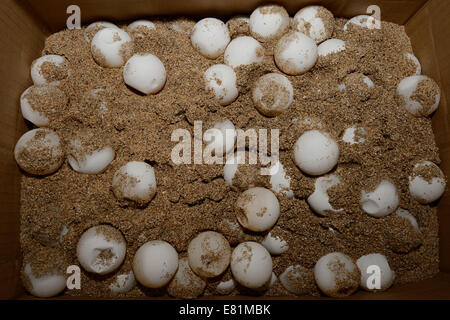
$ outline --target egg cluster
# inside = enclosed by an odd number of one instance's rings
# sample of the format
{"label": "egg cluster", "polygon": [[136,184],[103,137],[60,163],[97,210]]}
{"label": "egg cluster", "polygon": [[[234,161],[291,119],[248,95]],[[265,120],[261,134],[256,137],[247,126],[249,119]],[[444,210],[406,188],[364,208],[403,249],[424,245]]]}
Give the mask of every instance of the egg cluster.
{"label": "egg cluster", "polygon": [[[269,289],[278,279],[273,270],[272,256],[282,255],[289,251],[290,245],[276,225],[282,211],[279,198],[292,199],[291,180],[280,161],[271,166],[270,189],[259,187],[251,180],[259,174],[253,172],[243,180],[243,167],[237,159],[258,153],[254,150],[236,151],[223,166],[223,177],[229,186],[240,191],[234,209],[238,224],[248,231],[265,235],[263,242],[245,241],[232,248],[223,234],[213,231],[201,232],[191,239],[186,253],[179,253],[170,243],[160,240],[147,241],[135,253],[130,272],[117,274],[109,289],[116,293],[126,293],[138,284],[153,289],[167,287],[168,294],[180,298],[195,298],[203,294],[208,281],[230,270],[232,278],[217,284],[217,294],[230,294],[238,284],[259,294]],[[295,100],[295,89],[289,79],[310,71],[319,60],[346,50],[345,41],[331,38],[335,26],[333,14],[322,6],[309,6],[296,13],[292,21],[284,8],[277,5],[266,5],[257,8],[248,18],[239,18],[239,23],[247,25],[250,35],[233,36],[229,28],[238,18],[233,18],[226,24],[216,18],[205,18],[196,23],[190,36],[192,46],[206,59],[223,59],[223,63],[214,64],[204,71],[205,91],[212,93],[221,106],[227,107],[240,97],[236,69],[272,58],[279,71],[264,74],[256,80],[251,95],[254,106],[263,117],[274,118],[287,111]],[[58,86],[70,76],[71,61],[59,55],[45,55],[32,63],[31,74],[34,84],[23,93],[20,100],[23,117],[38,128],[26,132],[17,142],[14,153],[17,164],[27,174],[42,176],[56,172],[66,160],[72,169],[81,174],[102,174],[115,159],[115,151],[109,142],[92,148],[84,132],[65,140],[52,128],[51,114],[68,106],[68,97]],[[163,62],[153,54],[134,54],[133,39],[147,36],[156,27],[151,21],[139,20],[122,29],[109,22],[96,22],[85,28],[85,37],[95,61],[102,68],[123,68],[123,82],[134,94],[153,95],[164,89],[167,76]],[[395,279],[385,255],[375,253],[362,256],[356,261],[342,252],[330,252],[319,259],[312,271],[300,265],[289,265],[279,277],[282,286],[294,294],[304,294],[301,283],[310,276],[324,294],[333,297],[348,296],[360,287],[372,291],[388,289]],[[294,163],[304,174],[316,178],[313,189],[306,201],[317,216],[329,216],[346,210],[330,203],[329,190],[342,184],[339,174],[333,171],[339,166],[340,149],[337,139],[322,127],[303,132],[291,147]],[[76,250],[77,261],[87,273],[98,275],[112,274],[121,266],[127,253],[127,241],[121,231],[109,225],[97,225],[86,230],[80,236]],[[111,190],[119,205],[140,208],[150,205],[157,192],[155,169],[146,162],[136,159],[125,164],[116,171],[111,182]],[[440,89],[433,80],[422,74],[418,59],[408,53],[407,58],[417,65],[416,74],[402,80],[397,87],[398,102],[408,112],[417,117],[430,115],[439,107]],[[361,191],[359,206],[363,213],[379,219],[393,213],[409,221],[416,230],[420,228],[413,216],[399,207],[400,197],[395,182],[386,179]],[[434,203],[445,191],[446,177],[435,163],[423,160],[412,166],[409,181],[409,191],[412,197],[422,204]],[[231,120],[225,119],[205,132],[204,143],[218,155],[226,155],[235,152],[237,130]],[[39,277],[33,275],[31,263],[24,267],[29,291],[36,296],[47,297],[60,293],[64,288],[64,275],[51,269]],[[362,84],[365,89],[356,96],[361,100],[377,85],[365,75],[355,73],[345,78],[338,90],[350,92]],[[369,131],[357,124],[345,130],[341,140],[350,146],[363,143],[371,137]],[[373,265],[381,268],[381,287],[375,289],[368,284],[368,267]],[[350,33],[353,27],[368,28],[368,16],[358,16],[348,21],[343,30]],[[273,57],[266,55],[261,43],[274,42]],[[52,101],[51,105],[41,106],[47,100]]]}

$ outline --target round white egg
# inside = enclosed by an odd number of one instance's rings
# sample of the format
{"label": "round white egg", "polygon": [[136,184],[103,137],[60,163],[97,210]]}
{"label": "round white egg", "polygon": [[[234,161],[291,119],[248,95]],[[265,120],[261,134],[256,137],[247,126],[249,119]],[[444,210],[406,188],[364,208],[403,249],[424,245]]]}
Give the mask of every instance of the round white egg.
{"label": "round white egg", "polygon": [[318,49],[316,43],[312,39],[300,32],[292,32],[283,36],[276,45],[274,56],[275,62],[279,69],[285,73],[291,75],[297,75],[302,74],[310,70],[316,63],[318,56]]}
{"label": "round white egg", "polygon": [[256,81],[252,91],[252,98],[256,108],[262,114],[269,117],[278,115],[287,110],[294,100],[294,93],[292,85],[289,79],[283,75],[276,73],[269,73],[262,76]]}
{"label": "round white egg", "polygon": [[272,232],[269,232],[266,236],[261,243],[272,255],[279,255],[285,252],[289,249],[289,246],[285,240],[284,240],[279,236],[272,235]]}
{"label": "round white egg", "polygon": [[230,37],[228,28],[226,26],[222,21],[215,18],[204,18],[196,23],[193,29],[191,37],[191,42],[193,47],[198,50],[200,54],[207,58],[211,59],[215,59],[219,57],[224,51],[230,41]]}
{"label": "round white egg", "polygon": [[95,174],[103,172],[110,163],[114,160],[115,156],[115,152],[110,146],[106,146],[97,150],[95,150],[89,153],[86,150],[86,146],[78,139],[74,139],[69,142],[69,151],[67,157],[68,161],[70,165],[76,172],[88,174]]}
{"label": "round white egg", "polygon": [[289,199],[293,198],[294,194],[290,187],[291,183],[291,179],[285,171],[283,166],[279,160],[270,168],[270,179],[271,187],[272,191],[277,194],[281,194],[285,196]]}
{"label": "round white egg", "polygon": [[216,64],[207,69],[204,74],[205,86],[205,90],[208,91],[213,90],[216,100],[222,105],[227,105],[231,103],[236,99],[238,95],[237,80],[235,71],[229,66],[222,64]]}
{"label": "round white egg", "polygon": [[107,274],[117,269],[122,263],[125,257],[126,251],[126,242],[121,232],[115,228],[108,225],[100,225],[92,227],[84,232],[80,238],[77,245],[77,258],[82,267],[89,272],[101,275]]}
{"label": "round white egg", "polygon": [[159,58],[152,54],[147,54],[143,55],[137,54],[131,57],[126,63],[123,72],[124,83],[144,94],[153,94],[158,92],[163,88],[166,81],[166,70]]}
{"label": "round white egg", "polygon": [[334,53],[337,53],[346,50],[345,41],[338,39],[330,39],[325,41],[318,46],[318,56],[320,57],[324,57]]}
{"label": "round white egg", "polygon": [[95,61],[102,67],[115,68],[122,67],[132,54],[133,48],[133,42],[130,36],[123,30],[116,28],[106,27],[97,32],[91,42],[91,52]]}
{"label": "round white egg", "polygon": [[306,173],[315,176],[325,174],[335,167],[338,161],[339,155],[339,149],[337,144],[327,133],[316,130],[310,130],[302,134],[295,143],[294,150],[294,154],[295,162],[300,169]]}
{"label": "round white egg", "polygon": [[235,280],[245,287],[253,289],[257,289],[263,287],[269,283],[272,277],[272,259],[269,252],[261,245],[255,242],[243,242],[236,247],[233,251],[231,259],[231,270]]}
{"label": "round white egg", "polygon": [[298,31],[306,35],[311,38],[317,43],[319,43],[331,37],[334,29],[334,17],[332,13],[324,7],[320,6],[308,6],[298,11],[295,15],[293,19],[293,28]]}
{"label": "round white egg", "polygon": [[272,39],[278,38],[282,35],[288,30],[290,23],[290,19],[288,14],[286,10],[282,7],[278,5],[264,5],[254,10],[250,16],[249,21],[249,25],[250,31],[252,36],[259,40],[263,42]]}
{"label": "round white egg", "polygon": [[[402,105],[404,106],[406,110],[415,116],[427,116],[431,114],[438,108],[440,100],[440,91],[439,87],[434,80],[426,76],[422,75],[413,75],[405,78],[398,84],[396,93],[398,97],[400,97]],[[417,101],[413,99],[415,94],[419,94],[421,96],[427,94],[424,92],[417,92],[418,86],[421,81],[426,81],[434,87],[436,94],[432,100],[431,103],[424,105]]]}
{"label": "round white egg", "polygon": [[178,269],[175,275],[169,284],[167,288],[168,294],[174,297],[182,299],[193,299],[203,294],[206,286],[206,282],[192,271],[189,265],[187,257],[179,259],[179,264]]}
{"label": "round white egg", "polygon": [[35,296],[41,298],[47,298],[55,296],[62,292],[66,287],[66,278],[64,274],[57,272],[50,273],[39,277],[34,277],[32,269],[30,264],[26,264],[24,268],[24,273],[28,279],[30,288],[29,289],[30,293]]}
{"label": "round white egg", "polygon": [[[361,275],[361,281],[360,285],[364,290],[371,291],[376,291],[385,290],[389,288],[392,284],[394,280],[395,276],[394,272],[392,271],[386,258],[383,254],[374,253],[372,254],[364,255],[359,258],[356,263],[360,271]],[[372,275],[377,276],[378,272],[371,269],[376,269],[377,267],[379,271],[380,281],[379,283],[371,277]]]}
{"label": "round white egg", "polygon": [[[446,180],[444,174],[438,166],[432,162],[428,161],[422,161],[415,164],[413,170],[413,175],[409,176],[409,190],[412,197],[416,199],[419,203],[426,204],[431,203],[439,199],[443,194],[445,190],[446,184]],[[425,167],[431,167],[439,174],[431,178],[431,182],[425,180],[422,176],[418,175],[414,175],[414,169],[419,169]]]}
{"label": "round white egg", "polygon": [[133,264],[133,271],[138,282],[146,287],[153,288],[160,288],[168,284],[175,274],[178,268],[179,261],[177,251],[167,242],[158,240],[155,240],[147,242],[138,249],[134,257]]}
{"label": "round white egg", "polygon": [[387,215],[395,211],[399,204],[399,197],[396,186],[389,181],[383,180],[376,187],[374,191],[368,192],[362,189],[362,193],[360,203],[363,211],[368,214],[375,217],[382,217]]}
{"label": "round white egg", "polygon": [[113,178],[112,185],[113,192],[117,199],[135,202],[139,206],[143,206],[152,200],[156,193],[157,188],[155,175],[153,167],[145,162],[135,161],[131,161],[126,164],[116,171]]}
{"label": "round white egg", "polygon": [[92,40],[92,39],[95,35],[95,33],[105,28],[113,28],[120,29],[119,27],[114,24],[110,22],[104,21],[98,21],[92,23],[85,28],[84,35],[85,39],[89,44]]}
{"label": "round white egg", "polygon": [[191,269],[198,275],[204,278],[210,278],[215,277],[223,273],[230,263],[231,251],[230,245],[226,239],[222,234],[212,231],[207,231],[199,234],[188,244],[188,258]]}
{"label": "round white egg", "polygon": [[[205,131],[203,135],[203,141],[207,144],[207,148],[211,151],[209,154],[214,154],[217,156],[222,156],[231,152],[234,150],[236,140],[237,136],[237,132],[234,125],[230,120],[226,119],[225,121],[215,123],[214,127]],[[204,152],[204,156],[206,156],[206,152]]]}
{"label": "round white egg", "polygon": [[248,36],[241,36],[232,40],[227,47],[224,54],[224,63],[234,68],[241,66],[249,65],[253,63],[261,63],[264,58],[264,49],[260,43],[252,37]]}
{"label": "round white egg", "polygon": [[335,213],[344,211],[341,209],[337,209],[333,208],[329,202],[329,197],[327,191],[330,188],[339,184],[340,180],[338,176],[334,175],[328,175],[330,176],[322,177],[316,179],[314,192],[307,198],[307,202],[316,213],[322,216],[326,216],[330,212]]}
{"label": "round white egg", "polygon": [[136,284],[136,280],[133,271],[130,270],[130,271],[126,273],[122,273],[118,274],[115,278],[115,281],[110,284],[109,288],[113,293],[120,294],[126,293],[130,291],[134,288]]}
{"label": "round white egg", "polygon": [[239,223],[245,228],[252,231],[259,232],[268,230],[274,226],[278,219],[280,214],[280,205],[278,199],[270,190],[259,187],[254,187],[243,192],[238,198],[235,205],[235,210]]}
{"label": "round white egg", "polygon": [[66,78],[70,75],[70,71],[68,68],[68,64],[67,60],[63,56],[52,54],[48,55],[45,55],[33,61],[31,68],[31,77],[35,85],[42,85],[46,84],[55,85],[60,85],[60,80],[49,81],[42,72],[42,65],[45,63],[51,64],[56,67],[66,69],[66,74],[64,78]]}

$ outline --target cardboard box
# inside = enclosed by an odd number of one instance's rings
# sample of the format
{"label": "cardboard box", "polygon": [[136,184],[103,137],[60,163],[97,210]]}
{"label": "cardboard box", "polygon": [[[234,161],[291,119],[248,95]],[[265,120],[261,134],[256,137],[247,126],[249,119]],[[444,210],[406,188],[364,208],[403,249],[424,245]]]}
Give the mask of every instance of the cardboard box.
{"label": "cardboard box", "polygon": [[[173,0],[169,1],[153,0],[2,0],[0,4],[0,67],[2,79],[0,89],[0,267],[0,298],[27,298],[20,282],[21,257],[19,235],[20,172],[13,158],[13,148],[20,135],[26,131],[25,123],[19,111],[19,96],[31,83],[29,69],[32,61],[40,56],[47,36],[64,28],[67,19],[66,8],[73,3],[81,7],[82,23],[86,24],[99,19],[105,19],[115,21],[163,15],[181,15],[197,17],[206,16],[226,17],[240,13],[249,13],[264,1],[252,0],[218,0],[214,1],[200,0]],[[375,4],[381,7],[381,19],[404,25],[411,40],[414,52],[422,64],[423,73],[435,79],[441,87],[442,93],[440,106],[433,118],[433,124],[436,142],[440,149],[441,169],[450,177],[450,63],[448,56],[450,49],[450,0],[399,0],[395,1],[383,0],[326,0],[320,1],[302,0],[276,1],[285,6],[291,15],[304,6],[314,3],[324,5],[339,17],[349,17],[366,13],[367,6]],[[403,298],[424,299],[450,298],[450,191],[446,193],[438,203],[438,212],[440,223],[440,272],[435,278],[407,285],[394,287],[384,293],[374,294],[359,292],[349,298],[362,299],[399,299]]]}

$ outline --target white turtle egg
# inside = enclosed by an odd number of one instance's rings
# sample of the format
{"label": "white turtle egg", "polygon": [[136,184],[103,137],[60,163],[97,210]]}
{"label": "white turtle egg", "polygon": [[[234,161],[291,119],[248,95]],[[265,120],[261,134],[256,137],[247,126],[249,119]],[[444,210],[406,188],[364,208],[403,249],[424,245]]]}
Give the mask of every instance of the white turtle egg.
{"label": "white turtle egg", "polygon": [[344,211],[342,209],[337,209],[333,208],[329,202],[329,197],[327,191],[330,188],[339,184],[340,180],[338,176],[334,175],[328,175],[330,176],[322,177],[316,179],[314,192],[307,198],[307,202],[316,213],[322,216],[326,216],[328,212],[336,213]]}
{"label": "white turtle egg", "polygon": [[198,50],[200,54],[207,58],[211,59],[215,59],[219,57],[224,51],[230,41],[230,37],[228,29],[222,21],[215,18],[206,18],[197,22],[194,27],[191,37],[191,42],[193,47]]}
{"label": "white turtle egg", "polygon": [[97,32],[91,42],[91,52],[94,59],[101,67],[116,68],[123,66],[128,59],[132,55],[133,49],[133,42],[130,36],[123,30],[116,28],[106,27]]}
{"label": "white turtle egg", "polygon": [[204,74],[205,86],[206,91],[213,90],[215,97],[221,105],[227,105],[231,103],[236,99],[238,95],[237,80],[235,71],[230,67],[226,65],[222,64],[216,64],[207,69]]}
{"label": "white turtle egg", "polygon": [[264,58],[264,49],[258,41],[253,38],[249,36],[241,36],[232,40],[227,47],[224,54],[224,63],[234,68],[245,65],[249,65],[253,63],[261,63]]}
{"label": "white turtle egg", "polygon": [[192,271],[189,265],[187,258],[181,258],[179,261],[179,266],[177,271],[175,275],[169,284],[167,288],[168,294],[174,297],[184,299],[193,299],[203,294],[206,286],[206,282]]}
{"label": "white turtle egg", "polygon": [[343,51],[346,49],[345,45],[345,41],[338,39],[330,39],[325,41],[318,46],[318,56],[320,57],[324,57],[330,55],[328,54],[337,53]]}
{"label": "white turtle egg", "polygon": [[286,10],[282,7],[278,5],[265,5],[259,7],[253,11],[251,15],[250,14],[249,25],[250,31],[253,37],[263,42],[272,39],[278,38],[282,35],[288,30],[290,23],[290,19],[288,14]]}
{"label": "white turtle egg", "polygon": [[409,221],[415,230],[419,231],[419,226],[417,221],[415,217],[408,211],[404,209],[400,208],[398,208],[395,213],[396,215]]}
{"label": "white turtle egg", "polygon": [[[412,173],[409,177],[409,189],[411,196],[419,202],[423,204],[427,204],[435,201],[439,199],[445,191],[446,183],[445,175],[437,165],[432,162],[428,161],[422,161],[415,164]],[[421,174],[421,170],[428,170],[431,172],[427,172],[427,176],[431,176],[426,178]]]}
{"label": "white turtle egg", "polygon": [[134,274],[132,270],[128,271],[130,272],[125,273],[121,273],[116,276],[114,282],[112,282],[109,286],[109,288],[113,293],[120,294],[126,293],[130,291],[134,288],[136,284],[136,280]]}
{"label": "white turtle egg", "polygon": [[324,7],[320,6],[308,6],[298,11],[295,15],[293,19],[293,29],[302,33],[313,39],[317,44],[331,37],[333,32],[335,23],[333,14],[328,10]]}
{"label": "white turtle egg", "polygon": [[135,33],[137,37],[143,38],[146,35],[142,32],[149,32],[153,30],[155,30],[155,25],[153,22],[146,20],[137,20],[128,25],[128,31],[131,33]]}
{"label": "white turtle egg", "polygon": [[115,28],[120,29],[119,27],[114,24],[110,22],[104,21],[98,21],[92,23],[85,28],[84,34],[85,40],[89,43],[91,42],[96,33],[102,29],[107,28]]}
{"label": "white turtle egg", "polygon": [[37,297],[43,298],[47,298],[55,296],[62,292],[66,287],[66,276],[62,273],[58,271],[54,270],[48,270],[44,275],[36,277],[33,273],[32,268],[30,264],[26,264],[23,271],[25,276],[28,278],[27,290],[33,295]]}
{"label": "white turtle egg", "polygon": [[[55,85],[59,85],[61,80],[65,79],[70,75],[70,71],[68,66],[68,62],[65,57],[59,55],[52,54],[48,55],[45,55],[33,61],[31,68],[31,77],[35,85],[42,85],[46,84]],[[52,71],[51,69],[46,71],[42,67],[47,65],[58,70],[57,73],[49,74],[47,73]]]}
{"label": "white turtle egg", "polygon": [[[362,256],[356,262],[361,274],[361,281],[360,285],[364,290],[371,291],[376,291],[385,290],[389,288],[392,284],[394,280],[395,276],[394,272],[392,271],[386,258],[384,255],[378,253],[375,253]],[[379,288],[377,288],[378,283],[371,276],[377,271],[373,271],[378,267],[380,278]]]}
{"label": "white turtle egg", "polygon": [[399,196],[396,187],[390,181],[383,180],[376,186],[375,190],[368,192],[362,189],[362,193],[360,203],[363,211],[368,214],[375,217],[382,217],[387,215],[395,211],[399,204]]}
{"label": "white turtle egg", "polygon": [[154,94],[158,92],[163,88],[166,81],[166,70],[159,58],[152,54],[143,54],[145,55],[135,54],[127,61],[123,70],[123,77],[126,84],[144,94]]}
{"label": "white turtle egg", "polygon": [[69,152],[67,156],[68,161],[71,167],[76,171],[81,173],[90,174],[95,174],[103,172],[110,163],[114,160],[115,154],[114,150],[109,146],[105,146],[96,150],[92,151],[88,151],[87,145],[83,144],[82,140],[74,138],[69,143]]}
{"label": "white turtle egg", "polygon": [[235,142],[237,137],[237,133],[234,125],[230,120],[226,119],[225,121],[215,123],[214,127],[205,131],[203,138],[204,142],[207,144],[207,148],[213,152],[217,156],[222,156],[231,152],[234,150]]}
{"label": "white turtle egg", "polygon": [[252,91],[252,98],[256,108],[262,114],[269,117],[276,116],[287,110],[294,100],[294,93],[292,85],[288,78],[283,75],[276,73],[269,73],[262,76],[256,81]]}
{"label": "white turtle egg", "polygon": [[421,75],[421,71],[422,71],[421,65],[419,61],[416,56],[408,52],[405,52],[404,54],[407,59],[408,59],[416,66],[415,75]]}
{"label": "white turtle egg", "polygon": [[270,181],[273,192],[283,195],[290,199],[294,197],[294,192],[290,189],[291,179],[286,173],[283,166],[279,160],[270,168]]}
{"label": "white turtle egg", "polygon": [[279,255],[285,252],[289,249],[289,246],[286,241],[282,239],[279,235],[273,235],[273,233],[271,230],[266,236],[261,243],[272,255]]}
{"label": "white turtle egg", "polygon": [[[419,75],[413,75],[405,78],[398,84],[396,93],[406,110],[415,116],[429,116],[438,108],[440,100],[440,91],[439,87],[435,81],[427,76]],[[430,96],[430,91],[433,94]]]}

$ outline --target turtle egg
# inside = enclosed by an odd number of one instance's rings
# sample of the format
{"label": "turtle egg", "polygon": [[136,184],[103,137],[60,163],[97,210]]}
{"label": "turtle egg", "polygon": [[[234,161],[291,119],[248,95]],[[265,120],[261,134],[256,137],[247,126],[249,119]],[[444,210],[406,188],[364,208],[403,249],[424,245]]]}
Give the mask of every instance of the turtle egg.
{"label": "turtle egg", "polygon": [[340,180],[338,176],[334,175],[329,175],[329,176],[316,179],[314,192],[307,198],[307,202],[316,213],[322,216],[326,216],[328,212],[336,213],[344,211],[342,209],[334,209],[329,202],[329,197],[327,191],[330,188],[339,184]]}
{"label": "turtle egg", "polygon": [[109,286],[109,288],[113,293],[120,294],[126,293],[132,290],[136,284],[136,280],[133,271],[130,270],[129,272],[125,273],[121,273],[116,276],[114,282],[112,282]]}
{"label": "turtle egg", "polygon": [[277,198],[270,190],[259,187],[254,187],[243,192],[238,198],[235,205],[235,211],[239,222],[243,227],[252,231],[259,232],[268,230],[274,226],[280,215],[280,205]]}
{"label": "turtle egg", "polygon": [[23,274],[27,281],[25,281],[24,285],[29,292],[33,295],[37,297],[43,298],[47,298],[55,296],[62,292],[66,287],[66,276],[60,271],[56,269],[51,268],[45,265],[41,267],[44,267],[44,271],[40,270],[39,272],[44,274],[36,276],[33,271],[32,265],[30,263],[26,263],[23,269]]}
{"label": "turtle egg", "polygon": [[368,192],[362,189],[362,194],[360,203],[363,211],[368,214],[375,217],[382,217],[387,215],[395,211],[399,204],[399,198],[396,187],[390,181],[382,180],[376,187],[374,191]]}
{"label": "turtle egg", "polygon": [[446,183],[445,175],[437,165],[429,161],[422,161],[415,164],[412,173],[409,177],[409,190],[412,197],[422,204],[427,204],[435,201],[439,199],[445,191]]}
{"label": "turtle egg", "polygon": [[83,233],[78,242],[77,247],[77,258],[83,268],[89,272],[101,275],[107,274],[117,269],[122,263],[125,257],[126,251],[126,242],[121,232],[112,226],[106,225],[100,225],[92,227]]}
{"label": "turtle egg", "polygon": [[252,36],[259,40],[263,42],[271,39],[278,38],[282,35],[288,30],[290,23],[290,19],[288,14],[286,10],[282,7],[278,5],[265,5],[258,8],[254,10],[250,16],[249,23],[250,32]]}
{"label": "turtle egg", "polygon": [[231,251],[230,245],[224,236],[219,233],[211,231],[207,231],[199,234],[189,243],[188,250],[188,259],[191,269],[198,275],[204,278],[210,278],[215,277],[223,273],[230,263]]}
{"label": "turtle egg", "polygon": [[144,206],[153,199],[157,188],[155,175],[153,167],[144,162],[136,161],[131,161],[126,164],[116,171],[113,178],[112,187],[114,194],[118,200],[122,200],[135,202],[139,206]]}
{"label": "turtle egg", "polygon": [[216,289],[217,292],[222,295],[226,295],[231,293],[235,288],[236,285],[234,280],[232,279],[230,279],[226,281],[221,281],[221,282],[217,284]]}
{"label": "turtle egg", "polygon": [[347,128],[344,132],[342,138],[343,141],[350,144],[350,145],[357,144],[365,142],[365,137],[367,136],[367,132],[364,128],[355,126],[354,126]]}
{"label": "turtle egg", "polygon": [[145,243],[137,250],[133,260],[133,270],[137,281],[146,287],[153,288],[160,288],[168,284],[175,274],[179,266],[178,253],[170,244],[164,241],[154,240]]}
{"label": "turtle egg", "polygon": [[288,266],[283,273],[279,277],[280,282],[285,289],[294,294],[299,295],[304,295],[310,293],[309,287],[313,284],[314,286],[314,276],[312,271],[300,265]]}
{"label": "turtle egg", "polygon": [[221,105],[227,105],[233,102],[237,98],[238,94],[237,81],[236,74],[232,68],[226,65],[222,64],[216,64],[207,69],[204,74],[205,86],[205,90],[208,91],[212,90],[215,96],[216,100],[218,100]]}
{"label": "turtle egg", "polygon": [[80,139],[74,139],[70,141],[69,146],[68,146],[70,150],[67,156],[68,161],[71,167],[76,171],[81,173],[90,174],[95,174],[103,172],[115,157],[115,152],[110,146],[106,146],[93,151],[89,151],[87,147]]}
{"label": "turtle egg", "polygon": [[124,64],[132,54],[133,50],[133,43],[131,37],[123,30],[116,28],[106,27],[97,32],[91,42],[91,52],[94,59],[101,67],[115,68],[123,66]]}
{"label": "turtle egg", "polygon": [[298,11],[295,15],[293,19],[293,29],[300,32],[313,39],[317,44],[331,37],[333,32],[335,23],[333,14],[328,10],[324,7],[320,6],[308,6]]}
{"label": "turtle egg", "polygon": [[253,63],[261,63],[264,58],[264,49],[258,41],[253,38],[249,36],[241,36],[232,40],[227,47],[224,54],[224,63],[234,68],[244,65],[249,65]]}
{"label": "turtle egg", "polygon": [[375,19],[376,18],[366,15],[359,15],[350,19],[345,23],[344,27],[344,31],[347,31],[350,25],[352,24],[361,28],[374,29],[377,23],[380,23],[380,21]]}
{"label": "turtle egg", "polygon": [[178,269],[175,275],[169,284],[167,288],[168,294],[174,297],[184,299],[193,299],[203,294],[206,286],[206,282],[192,271],[189,265],[187,258],[180,258]]}
{"label": "turtle egg", "polygon": [[214,152],[214,154],[218,156],[222,156],[234,150],[235,143],[237,135],[234,124],[230,120],[226,119],[225,121],[215,123],[214,127],[205,131],[203,138],[204,142],[207,144],[207,148]]}
{"label": "turtle egg", "polygon": [[403,107],[409,112],[415,116],[427,116],[433,113],[438,108],[440,100],[440,91],[439,87],[435,81],[427,76],[419,75],[413,75],[405,78],[398,84],[396,93],[400,100]]}
{"label": "turtle egg", "polygon": [[314,268],[314,275],[317,285],[322,292],[328,296],[333,297],[343,297],[351,295],[359,286],[361,277],[359,269],[350,257],[340,252],[334,252],[323,256],[318,260]]}
{"label": "turtle egg", "polygon": [[68,65],[68,61],[63,56],[52,54],[48,55],[45,55],[33,61],[31,68],[31,77],[35,85],[42,85],[46,84],[55,85],[59,85],[61,80],[65,79],[70,75],[70,71]]}
{"label": "turtle egg", "polygon": [[288,78],[283,75],[276,73],[269,73],[260,77],[255,84],[252,91],[252,99],[258,111],[262,114],[269,117],[277,116],[289,108],[294,99],[294,94],[292,85]]}
{"label": "turtle egg", "polygon": [[[356,263],[360,271],[361,275],[361,281],[360,286],[365,290],[370,291],[385,290],[389,288],[392,284],[394,280],[395,276],[394,272],[392,271],[386,258],[383,254],[374,253],[372,254],[364,255],[359,258]],[[372,273],[376,275],[375,267],[379,267],[380,283],[377,283],[377,281],[371,278]],[[377,284],[380,286],[377,288]]]}
{"label": "turtle egg", "polygon": [[324,57],[329,55],[330,54],[337,53],[345,50],[346,49],[345,45],[345,41],[338,39],[330,39],[325,41],[318,46],[318,56],[320,57]]}
{"label": "turtle egg", "polygon": [[[224,179],[229,186],[242,190],[246,190],[250,187],[253,187],[259,184],[260,174],[260,168],[256,165],[257,161],[258,153],[254,151],[248,151],[240,149],[233,154],[227,154],[227,158],[223,169],[223,173]],[[246,161],[248,158],[248,162]]]}
{"label": "turtle egg", "polygon": [[422,70],[421,65],[417,57],[410,53],[406,52],[405,51],[404,55],[407,59],[408,60],[416,67],[415,71],[415,75],[420,75]]}
{"label": "turtle egg", "polygon": [[270,181],[273,192],[283,195],[290,199],[294,197],[294,192],[290,189],[291,179],[286,173],[283,166],[279,160],[270,168]]}
{"label": "turtle egg", "polygon": [[233,251],[231,259],[231,270],[235,280],[245,287],[253,289],[261,288],[268,284],[272,277],[272,259],[269,252],[261,245],[255,242],[243,242],[236,247]]}
{"label": "turtle egg", "polygon": [[272,231],[268,233],[261,243],[272,255],[279,255],[285,252],[289,249],[289,247],[286,241],[282,239],[279,235],[274,235],[272,229]]}
{"label": "turtle egg", "polygon": [[166,70],[159,58],[152,54],[143,54],[145,55],[135,54],[127,61],[123,70],[123,77],[126,84],[144,94],[153,94],[159,92],[163,87],[166,81]]}
{"label": "turtle egg", "polygon": [[127,31],[131,33],[131,34],[135,34],[136,36],[141,38],[145,37],[145,34],[152,31],[153,30],[155,30],[155,26],[153,22],[146,20],[137,20],[128,25]]}
{"label": "turtle egg", "polygon": [[295,162],[300,169],[306,173],[315,176],[325,174],[335,167],[337,163],[339,155],[339,149],[337,143],[326,133],[316,130],[310,130],[302,134],[295,143],[294,150],[294,154]]}
{"label": "turtle egg", "polygon": [[285,73],[291,75],[297,75],[302,74],[310,70],[316,63],[318,56],[318,49],[316,43],[312,39],[300,32],[292,32],[285,35],[277,42],[274,53],[275,62],[279,69]]}
{"label": "turtle egg", "polygon": [[415,217],[408,211],[404,209],[400,208],[398,208],[395,213],[396,215],[409,221],[413,227],[414,229],[418,231],[419,229],[418,223]]}
{"label": "turtle egg", "polygon": [[215,18],[204,18],[196,23],[193,29],[191,37],[191,42],[193,47],[198,50],[200,54],[207,58],[211,59],[215,59],[219,57],[224,51],[230,41],[230,37],[228,29],[222,21]]}
{"label": "turtle egg", "polygon": [[89,43],[91,42],[96,33],[102,29],[107,28],[113,28],[120,29],[119,27],[114,24],[110,22],[104,21],[98,21],[92,23],[85,28],[84,34],[85,40]]}
{"label": "turtle egg", "polygon": [[64,160],[64,151],[59,137],[56,132],[48,129],[39,128],[31,130],[22,135],[16,144],[14,150],[14,156],[17,163],[21,169],[28,173],[36,175],[46,175],[55,172],[62,164]]}

